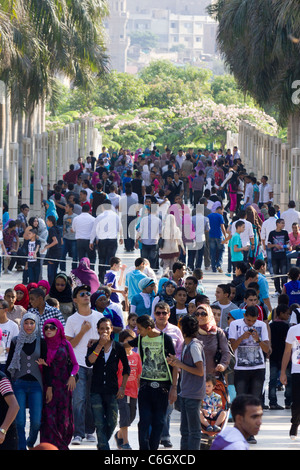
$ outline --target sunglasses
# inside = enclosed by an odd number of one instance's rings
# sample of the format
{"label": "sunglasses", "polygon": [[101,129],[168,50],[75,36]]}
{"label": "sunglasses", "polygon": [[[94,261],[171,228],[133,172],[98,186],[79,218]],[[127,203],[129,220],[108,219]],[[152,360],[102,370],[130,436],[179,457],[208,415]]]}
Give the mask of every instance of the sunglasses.
{"label": "sunglasses", "polygon": [[201,312],[197,311],[199,312],[195,312],[195,316],[207,317],[209,315],[204,311],[199,311]]}
{"label": "sunglasses", "polygon": [[55,325],[46,325],[44,328],[45,331],[49,330],[53,331],[58,329],[57,328]]}
{"label": "sunglasses", "polygon": [[88,292],[82,292],[78,295],[81,297],[87,296],[90,297],[91,295],[91,293],[87,291]]}
{"label": "sunglasses", "polygon": [[155,315],[160,316],[161,315],[165,316],[168,315],[168,312],[164,311],[155,311]]}

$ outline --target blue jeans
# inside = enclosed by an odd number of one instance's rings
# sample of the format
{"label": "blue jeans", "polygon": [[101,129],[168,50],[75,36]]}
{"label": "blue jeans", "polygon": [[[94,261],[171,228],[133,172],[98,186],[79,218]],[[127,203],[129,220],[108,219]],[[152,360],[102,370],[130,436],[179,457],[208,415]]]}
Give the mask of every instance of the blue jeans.
{"label": "blue jeans", "polygon": [[48,281],[51,287],[52,283],[53,284],[55,277],[56,276],[59,264],[59,261],[51,261],[51,264],[48,263],[47,267],[47,271]]}
{"label": "blue jeans", "polygon": [[[28,272],[29,280],[30,284],[32,282],[38,283],[40,274],[40,264],[39,260],[35,262],[28,262]],[[24,274],[24,271],[23,272]]]}
{"label": "blue jeans", "polygon": [[[268,397],[270,406],[277,406],[277,396],[276,391],[278,382],[278,378],[280,374],[281,368],[281,362],[277,363],[273,361],[270,361],[270,371],[269,388],[269,392]],[[292,399],[291,375],[291,366],[289,365],[286,370],[287,380],[287,384],[285,387],[285,394],[284,392],[285,400],[285,405],[291,405]]]}
{"label": "blue jeans", "polygon": [[201,433],[200,410],[201,404],[201,400],[196,399],[186,398],[180,397],[181,409],[181,423],[180,427],[181,435],[181,439],[180,450],[200,450]]}
{"label": "blue jeans", "polygon": [[216,272],[216,269],[222,267],[223,260],[223,256],[225,248],[223,244],[221,244],[222,239],[218,238],[210,238],[209,241],[211,260],[211,264],[213,272]]}
{"label": "blue jeans", "polygon": [[61,271],[65,272],[66,270],[66,257],[68,253],[72,258],[73,262],[72,263],[72,269],[76,269],[77,265],[78,256],[77,255],[77,241],[75,240],[71,240],[64,238],[63,239],[63,243],[61,259],[60,267]]}
{"label": "blue jeans", "polygon": [[[16,422],[19,444],[19,450],[26,450],[26,446],[33,447],[37,439],[40,427],[43,402],[43,393],[40,384],[36,381],[30,381],[18,379],[13,384],[13,389],[20,408],[16,418]],[[26,440],[25,430],[26,424],[26,407],[29,407],[30,419],[30,430],[28,439]]]}
{"label": "blue jeans", "polygon": [[74,436],[78,436],[84,438],[86,434],[93,434],[95,428],[92,410],[90,400],[90,387],[93,369],[89,368],[80,366],[78,374],[79,374],[79,379],[73,392],[73,398],[74,430]]}
{"label": "blue jeans", "polygon": [[97,446],[98,450],[110,450],[109,441],[113,434],[115,427],[116,429],[118,418],[118,403],[115,395],[101,394],[95,393],[91,393],[91,404],[93,413],[97,436],[98,441]]}

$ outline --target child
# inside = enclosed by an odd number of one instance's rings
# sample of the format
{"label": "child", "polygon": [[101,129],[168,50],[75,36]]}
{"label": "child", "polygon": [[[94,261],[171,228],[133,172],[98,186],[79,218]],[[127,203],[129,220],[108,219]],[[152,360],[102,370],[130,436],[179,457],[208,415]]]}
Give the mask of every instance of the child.
{"label": "child", "polygon": [[60,309],[60,305],[58,300],[56,298],[48,297],[47,300],[47,304],[51,306],[52,307],[57,308],[58,310]]}
{"label": "child", "polygon": [[[126,295],[124,290],[120,290],[119,285],[123,285],[124,279],[124,272],[127,266],[122,264],[122,260],[117,257],[112,257],[110,260],[110,270],[107,271],[104,278],[104,284],[111,288],[112,293],[111,296],[111,300],[116,303],[120,303],[120,299],[118,294]],[[120,277],[119,275],[119,271],[121,271]]]}
{"label": "child", "polygon": [[217,326],[221,325],[220,324],[221,314],[221,307],[218,305],[212,305],[211,307]]}
{"label": "child", "polygon": [[193,276],[194,276],[198,279],[197,292],[199,294],[204,294],[206,293],[204,285],[202,283],[203,275],[203,271],[199,268],[195,268],[193,272]]}
{"label": "child", "polygon": [[189,315],[193,315],[197,309],[195,301],[195,299],[191,300],[188,304],[188,313]]}
{"label": "child", "polygon": [[38,233],[36,229],[31,229],[28,234],[28,243],[25,245],[27,249],[26,251],[27,257],[27,261],[25,265],[25,270],[27,270],[28,268],[29,283],[33,282],[37,283],[39,281],[40,271],[40,262],[37,258],[37,256],[41,246],[41,242],[38,239]]}
{"label": "child", "polygon": [[[130,313],[128,316],[127,325],[125,329],[128,330],[132,330],[135,334],[136,335],[138,334],[137,329],[137,321],[138,315],[135,313]],[[133,351],[137,353],[138,352],[138,348],[133,348]]]}
{"label": "child", "polygon": [[[202,425],[206,426],[206,431],[211,432],[219,432],[224,421],[226,416],[226,412],[222,408],[222,400],[221,396],[215,393],[214,389],[216,385],[216,378],[212,375],[207,375],[206,380],[206,395],[202,402],[202,407],[200,411],[200,418]],[[212,426],[211,422],[215,422]]]}
{"label": "child", "polygon": [[177,322],[178,324],[180,320],[183,316],[187,315],[188,311],[186,306],[187,298],[187,292],[185,288],[183,287],[178,287],[176,290],[174,297],[176,304],[176,316]]}
{"label": "child", "polygon": [[[128,429],[134,420],[136,415],[138,390],[140,378],[142,371],[142,366],[141,359],[138,353],[134,352],[132,348],[126,348],[127,357],[130,367],[130,375],[126,385],[124,398],[119,399],[118,401],[120,424],[120,430],[115,433],[115,439],[119,450],[131,450],[128,440]],[[136,334],[131,330],[127,329],[120,332],[119,338],[120,342],[125,343],[135,338]],[[119,361],[118,375],[119,387],[122,382],[122,373],[123,369],[121,361]]]}
{"label": "child", "polygon": [[235,279],[235,270],[237,262],[240,262],[244,260],[244,256],[243,252],[249,250],[249,246],[244,247],[242,246],[242,242],[240,234],[244,232],[245,230],[245,225],[244,221],[240,220],[238,220],[235,225],[236,232],[232,235],[230,242],[231,257],[231,261],[233,266],[234,277]]}
{"label": "child", "polygon": [[289,297],[289,306],[293,304],[294,303],[300,303],[300,269],[297,267],[293,267],[289,270],[288,274],[288,278],[291,280],[289,282],[285,283],[282,290],[282,294],[287,294]]}

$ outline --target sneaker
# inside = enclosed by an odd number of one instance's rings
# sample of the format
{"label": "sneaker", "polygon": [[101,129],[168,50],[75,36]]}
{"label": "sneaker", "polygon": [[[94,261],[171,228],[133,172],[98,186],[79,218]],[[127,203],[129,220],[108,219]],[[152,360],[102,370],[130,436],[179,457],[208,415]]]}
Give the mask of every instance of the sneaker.
{"label": "sneaker", "polygon": [[12,271],[7,269],[6,272],[7,274],[11,274],[14,272]]}
{"label": "sneaker", "polygon": [[122,444],[120,447],[120,449],[125,450],[132,450],[131,445],[130,447],[129,443],[125,443],[127,444]]}
{"label": "sneaker", "polygon": [[271,297],[277,297],[281,294],[279,292],[275,292]]}
{"label": "sneaker", "polygon": [[257,441],[253,435],[251,435],[247,440],[248,443],[251,444],[257,444]]}
{"label": "sneaker", "polygon": [[216,432],[220,432],[221,431],[221,427],[220,427],[216,425],[213,426],[213,431]]}
{"label": "sneaker", "polygon": [[206,427],[206,431],[209,432],[213,432],[214,431],[213,426],[210,425]]}
{"label": "sneaker", "polygon": [[285,408],[277,404],[275,405],[270,405],[270,410],[282,410]]}
{"label": "sneaker", "polygon": [[291,440],[295,440],[297,436],[298,426],[294,424],[293,423],[290,429],[289,434]]}
{"label": "sneaker", "polygon": [[220,273],[223,273],[223,271],[221,267],[220,267],[218,269],[217,267],[217,271]]}
{"label": "sneaker", "polygon": [[88,442],[96,442],[96,437],[92,434],[87,434],[86,433],[85,438]]}
{"label": "sneaker", "polygon": [[74,445],[80,445],[82,442],[82,438],[79,436],[75,436],[72,440],[71,444]]}
{"label": "sneaker", "polygon": [[224,274],[228,277],[231,277],[231,273],[226,273]]}
{"label": "sneaker", "polygon": [[114,435],[114,436],[118,450],[119,449],[123,448],[121,447],[123,444],[123,440],[122,438],[118,438],[118,433],[117,431]]}
{"label": "sneaker", "polygon": [[172,448],[173,446],[170,440],[168,439],[164,439],[160,441],[160,444],[164,446],[166,448]]}

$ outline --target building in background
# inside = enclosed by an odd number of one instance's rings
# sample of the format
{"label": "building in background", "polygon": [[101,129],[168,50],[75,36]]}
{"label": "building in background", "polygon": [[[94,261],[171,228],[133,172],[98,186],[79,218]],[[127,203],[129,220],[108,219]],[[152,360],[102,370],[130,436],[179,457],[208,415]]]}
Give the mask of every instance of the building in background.
{"label": "building in background", "polygon": [[[217,23],[207,14],[206,7],[211,4],[211,0],[150,0],[119,0],[110,0],[110,16],[107,22],[109,41],[109,51],[111,58],[111,68],[121,72],[127,71],[132,73],[153,60],[162,58],[169,59],[180,64],[200,65],[204,61],[211,61],[217,56],[216,41]],[[151,35],[156,44],[150,50],[146,45]],[[130,39],[134,37],[141,39],[139,44],[132,40],[130,46]]]}

